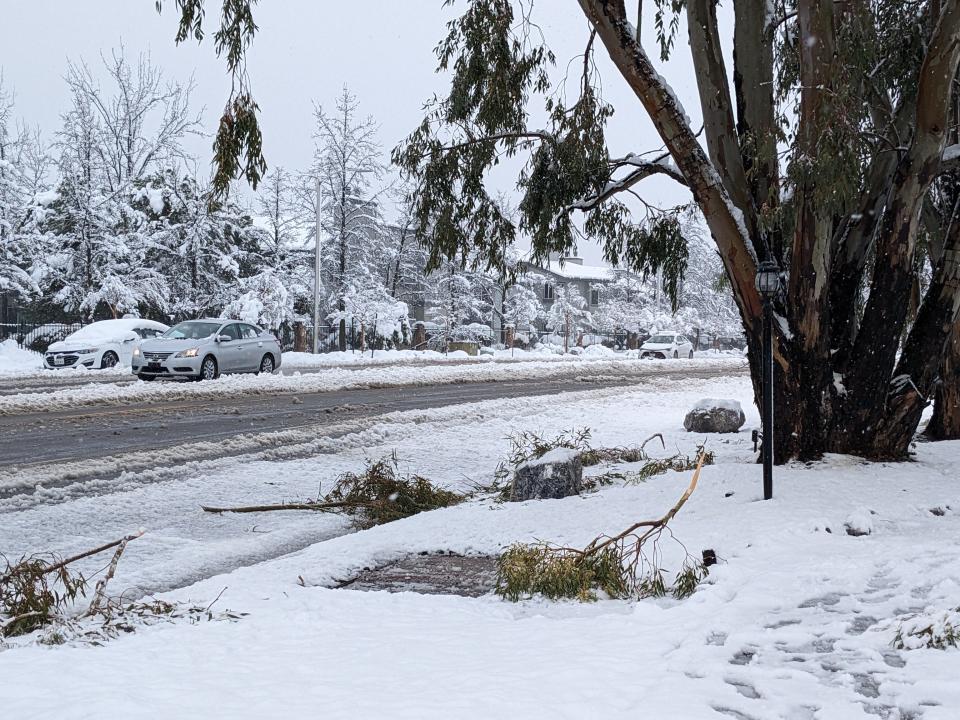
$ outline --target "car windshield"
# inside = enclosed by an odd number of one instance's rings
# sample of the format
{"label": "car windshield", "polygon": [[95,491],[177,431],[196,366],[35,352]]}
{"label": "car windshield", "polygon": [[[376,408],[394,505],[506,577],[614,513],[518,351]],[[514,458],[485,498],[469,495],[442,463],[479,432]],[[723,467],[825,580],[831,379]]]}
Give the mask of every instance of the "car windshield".
{"label": "car windshield", "polygon": [[202,339],[213,335],[221,325],[218,323],[195,321],[187,321],[176,325],[165,332],[162,337],[174,339]]}
{"label": "car windshield", "polygon": [[669,344],[673,342],[675,336],[669,335],[656,335],[652,337],[646,342],[652,343],[663,344]]}

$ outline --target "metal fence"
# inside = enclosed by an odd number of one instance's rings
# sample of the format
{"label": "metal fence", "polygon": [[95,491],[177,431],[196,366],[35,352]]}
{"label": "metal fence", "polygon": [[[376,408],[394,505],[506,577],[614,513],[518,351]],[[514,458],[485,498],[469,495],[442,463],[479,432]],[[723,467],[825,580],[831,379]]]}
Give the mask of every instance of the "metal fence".
{"label": "metal fence", "polygon": [[[294,350],[309,352],[313,352],[314,348],[313,325],[304,323],[283,324],[276,334],[284,351]],[[328,353],[340,350],[339,336],[339,325],[324,324],[319,326],[319,342],[317,350],[321,353]],[[382,345],[382,339],[367,336],[364,341],[355,323],[346,325],[345,340],[345,350],[360,350],[363,345],[369,350],[372,339],[379,350]]]}
{"label": "metal fence", "polygon": [[0,341],[14,339],[21,348],[44,353],[51,344],[64,338],[82,327],[82,323],[39,323],[18,322],[14,323],[0,323]]}

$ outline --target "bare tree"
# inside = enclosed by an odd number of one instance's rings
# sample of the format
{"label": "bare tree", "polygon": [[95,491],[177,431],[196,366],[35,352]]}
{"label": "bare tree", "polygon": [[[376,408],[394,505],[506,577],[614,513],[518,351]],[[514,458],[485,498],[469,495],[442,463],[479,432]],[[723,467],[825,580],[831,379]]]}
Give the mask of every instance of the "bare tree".
{"label": "bare tree", "polygon": [[107,92],[103,89],[85,62],[69,63],[66,78],[72,94],[88,104],[97,138],[94,150],[107,190],[117,193],[128,184],[159,168],[175,165],[187,160],[180,142],[189,134],[197,134],[201,130],[200,116],[190,113],[189,102],[194,86],[192,78],[185,84],[165,80],[161,71],[152,65],[148,56],[141,54],[134,68],[125,56],[121,47],[102,57],[102,63],[110,83]]}

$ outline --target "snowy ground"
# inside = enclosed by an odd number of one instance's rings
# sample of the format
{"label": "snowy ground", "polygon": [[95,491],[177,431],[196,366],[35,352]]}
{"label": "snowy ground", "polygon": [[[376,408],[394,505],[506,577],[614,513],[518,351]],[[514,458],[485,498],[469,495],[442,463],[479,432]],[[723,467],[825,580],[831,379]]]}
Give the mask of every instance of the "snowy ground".
{"label": "snowy ground", "polygon": [[[455,406],[372,418],[304,460],[229,460],[119,478],[81,497],[47,505],[0,504],[0,549],[8,555],[44,549],[69,553],[144,526],[148,533],[130,545],[111,586],[139,593],[177,587],[165,597],[209,604],[225,588],[217,607],[250,613],[239,622],[165,623],[95,647],[76,642],[55,648],[20,642],[0,654],[0,706],[10,718],[122,718],[138,715],[184,718],[332,717],[336,718],[651,717],[845,720],[849,718],[940,719],[960,717],[960,651],[893,650],[897,619],[929,609],[940,613],[960,604],[960,512],[955,479],[960,443],[920,444],[913,464],[872,464],[845,458],[777,469],[774,501],[763,502],[748,430],[758,424],[747,377],[663,382],[657,390],[621,388]],[[495,553],[509,543],[537,538],[576,545],[669,509],[689,480],[688,474],[668,473],[638,485],[613,485],[575,499],[509,504],[477,501],[355,533],[335,517],[297,514],[210,516],[198,511],[199,503],[240,504],[312,497],[340,472],[397,449],[404,467],[456,489],[487,481],[508,446],[503,436],[515,429],[559,430],[590,424],[595,446],[627,445],[664,431],[668,453],[691,453],[701,439],[681,430],[684,412],[704,396],[738,399],[748,413],[747,423],[738,435],[709,439],[718,463],[705,469],[699,488],[672,525],[691,553],[713,547],[722,561],[689,600],[602,601],[589,605],[357,591],[331,588],[358,570],[417,552]],[[872,526],[872,534],[853,538],[843,529],[846,522]]]}

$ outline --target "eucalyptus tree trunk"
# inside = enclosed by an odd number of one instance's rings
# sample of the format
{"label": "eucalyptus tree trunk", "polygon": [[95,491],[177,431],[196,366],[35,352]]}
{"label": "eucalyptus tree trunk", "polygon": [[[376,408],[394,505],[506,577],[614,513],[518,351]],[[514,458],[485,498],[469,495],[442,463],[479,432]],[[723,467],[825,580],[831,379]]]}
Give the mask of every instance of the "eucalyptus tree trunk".
{"label": "eucalyptus tree trunk", "polygon": [[[800,99],[795,153],[810,166],[795,173],[789,221],[773,226],[764,220],[779,209],[778,171],[774,151],[772,29],[764,23],[766,0],[736,0],[735,65],[736,122],[721,49],[714,0],[687,0],[689,39],[698,83],[708,155],[701,147],[672,92],[639,46],[620,2],[578,0],[613,61],[649,115],[702,212],[721,257],[743,320],[755,393],[760,397],[762,305],[754,286],[758,259],[775,259],[788,279],[775,302],[776,461],[815,458],[826,452],[851,453],[871,458],[905,458],[922,412],[940,383],[940,358],[955,327],[960,299],[960,253],[945,252],[911,328],[907,302],[914,288],[919,215],[923,199],[939,171],[946,140],[951,89],[960,56],[960,8],[956,0],[930,4],[930,32],[913,99],[906,96],[894,112],[879,107],[891,118],[891,138],[905,127],[903,152],[880,154],[867,169],[862,192],[855,211],[839,218],[827,195],[817,158],[832,151],[842,158],[842,149],[828,146],[843,109],[833,107],[842,75],[838,70],[838,24],[851,21],[851,14],[832,0],[798,0],[797,7]],[[863,278],[870,292],[861,319],[855,302]],[[950,393],[951,383],[942,383],[941,392]],[[781,228],[789,228],[789,237],[780,237]]]}
{"label": "eucalyptus tree trunk", "polygon": [[937,440],[960,439],[960,323],[955,323],[951,339],[941,362],[940,372],[941,382],[936,389],[933,415],[926,428],[925,433],[929,438]]}

